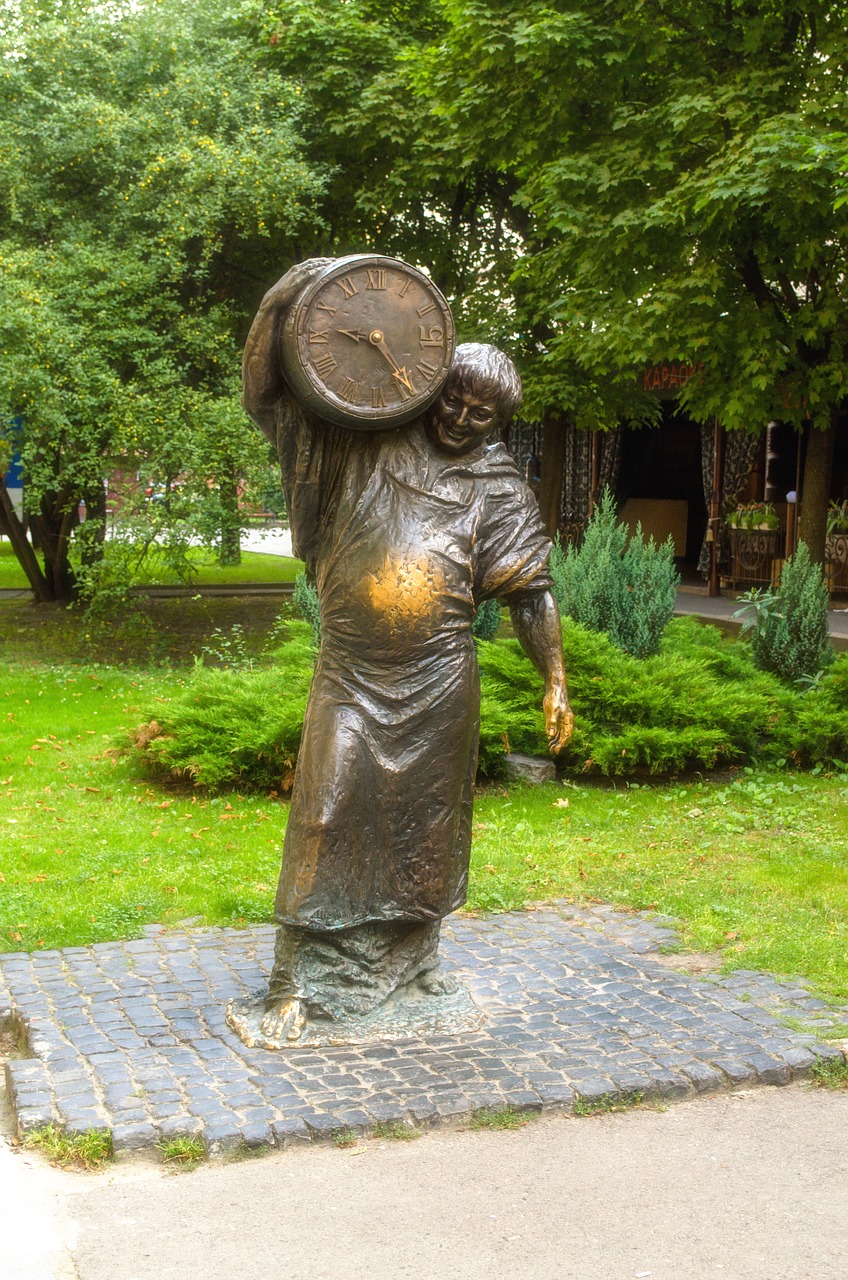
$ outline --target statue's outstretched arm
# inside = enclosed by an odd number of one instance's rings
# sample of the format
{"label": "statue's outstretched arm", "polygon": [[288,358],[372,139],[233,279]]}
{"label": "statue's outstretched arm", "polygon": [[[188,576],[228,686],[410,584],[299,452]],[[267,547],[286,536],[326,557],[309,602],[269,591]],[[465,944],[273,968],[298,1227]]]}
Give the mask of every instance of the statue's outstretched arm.
{"label": "statue's outstretched arm", "polygon": [[568,699],[562,645],[562,635],[558,608],[551,591],[545,590],[522,596],[509,604],[514,631],[522,647],[545,680],[544,710],[547,734],[551,752],[556,754],[565,746],[572,734],[574,718]]}
{"label": "statue's outstretched arm", "polygon": [[303,287],[330,259],[316,258],[294,266],[265,294],[252,324],[245,346],[243,361],[243,406],[267,437],[276,443],[276,416],[280,401],[288,397],[280,363],[279,346],[280,330],[287,310]]}

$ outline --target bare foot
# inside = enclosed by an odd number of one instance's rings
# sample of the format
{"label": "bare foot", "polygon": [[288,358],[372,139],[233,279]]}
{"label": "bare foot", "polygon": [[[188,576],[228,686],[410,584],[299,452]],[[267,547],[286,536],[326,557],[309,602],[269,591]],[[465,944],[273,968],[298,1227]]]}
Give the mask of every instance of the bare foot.
{"label": "bare foot", "polygon": [[435,968],[418,976],[417,983],[424,992],[431,995],[442,995],[455,993],[458,989],[458,981],[451,976],[445,973],[439,968]]}
{"label": "bare foot", "polygon": [[270,1040],[279,1042],[284,1040],[293,1041],[299,1040],[306,1022],[306,1017],[302,1009],[300,999],[290,998],[279,1005],[267,1011],[260,1022],[260,1032]]}

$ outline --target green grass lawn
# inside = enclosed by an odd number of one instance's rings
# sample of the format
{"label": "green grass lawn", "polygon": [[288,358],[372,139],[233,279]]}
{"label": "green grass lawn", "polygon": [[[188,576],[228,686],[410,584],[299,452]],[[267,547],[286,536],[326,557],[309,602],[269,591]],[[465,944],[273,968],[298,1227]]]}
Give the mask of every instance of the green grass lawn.
{"label": "green grass lawn", "polygon": [[[212,554],[201,548],[193,548],[187,553],[197,573],[191,580],[198,585],[229,584],[247,584],[255,582],[292,582],[303,567],[301,562],[293,558],[258,552],[243,551],[240,565],[222,566],[217,564]],[[8,540],[0,537],[0,589],[25,588],[29,585]],[[152,555],[137,580],[140,585],[165,585],[177,581],[160,558]]]}
{"label": "green grass lawn", "polygon": [[278,615],[290,612],[290,604],[274,597],[236,597],[220,599],[205,597],[153,600],[141,596],[131,611],[104,618],[93,624],[81,610],[48,604],[36,605],[28,598],[0,600],[0,664],[58,664],[76,663],[149,667],[159,664],[186,665],[217,644],[217,633],[230,634],[234,626],[240,627],[247,656],[258,656]]}
{"label": "green grass lawn", "polygon": [[[270,919],[286,817],[283,802],[233,793],[213,798],[164,790],[139,777],[114,747],[159,698],[168,699],[181,677],[178,671],[31,665],[6,661],[0,698],[0,948],[11,950],[45,948],[135,935],[146,922],[237,924]],[[483,790],[476,804],[469,910],[508,910],[553,898],[609,901],[627,908],[649,908],[678,917],[686,946],[722,952],[726,965],[806,976],[826,995],[848,996],[848,779],[787,773],[766,775],[740,770],[722,779],[646,787],[556,786]]]}
{"label": "green grass lawn", "polygon": [[11,545],[5,538],[0,537],[0,589],[15,588],[26,588],[28,584],[25,574],[12,550]]}
{"label": "green grass lawn", "polygon": [[[196,576],[191,582],[200,585],[229,584],[248,584],[256,582],[293,582],[303,567],[302,562],[293,558],[258,552],[242,551],[240,565],[220,566],[211,553],[201,548],[191,548],[187,554],[196,571]],[[173,575],[169,575],[166,566],[152,556],[137,580],[140,585],[167,584],[178,581]]]}

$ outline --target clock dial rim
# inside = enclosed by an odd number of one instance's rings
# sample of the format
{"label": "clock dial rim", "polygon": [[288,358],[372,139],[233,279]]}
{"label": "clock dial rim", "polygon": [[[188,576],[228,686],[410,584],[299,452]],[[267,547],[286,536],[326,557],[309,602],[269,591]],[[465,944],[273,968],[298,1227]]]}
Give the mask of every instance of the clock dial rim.
{"label": "clock dial rim", "polygon": [[[400,260],[385,255],[358,254],[336,259],[321,270],[304,286],[287,314],[280,340],[280,350],[284,373],[292,390],[304,406],[321,418],[334,424],[361,430],[389,430],[406,424],[418,417],[437,399],[449,374],[456,343],[455,330],[449,305],[438,287],[424,272]],[[419,286],[415,301],[425,294],[426,304],[435,306],[439,324],[425,327],[428,335],[431,327],[441,330],[444,337],[437,352],[430,345],[418,360],[429,365],[438,356],[435,370],[423,388],[414,390],[408,399],[381,405],[351,403],[325,382],[314,366],[314,353],[309,350],[310,319],[314,321],[313,312],[327,290],[342,278],[361,270],[396,272]],[[380,384],[400,392],[392,382],[391,351],[384,355],[376,348],[373,352],[373,363]],[[371,333],[385,330],[385,344],[391,344],[391,315],[384,326],[380,315],[375,323],[367,320],[356,327],[364,340]],[[337,371],[344,382],[344,366],[333,359],[333,369],[326,374],[328,379]],[[406,324],[410,321],[409,304],[404,304],[406,311],[399,316]],[[419,371],[417,365],[411,370],[398,361],[412,383],[411,373]],[[336,312],[343,309],[337,294],[332,301],[339,301]],[[398,298],[398,292],[389,290],[389,297]]]}

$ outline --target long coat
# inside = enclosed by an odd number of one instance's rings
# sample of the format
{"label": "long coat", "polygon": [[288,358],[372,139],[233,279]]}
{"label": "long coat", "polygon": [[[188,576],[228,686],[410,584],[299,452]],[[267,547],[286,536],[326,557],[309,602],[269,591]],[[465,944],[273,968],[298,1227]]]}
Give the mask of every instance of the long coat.
{"label": "long coat", "polygon": [[322,640],[306,714],[293,791],[275,911],[278,922],[322,931],[348,928],[370,921],[435,921],[462,905],[466,896],[479,722],[479,678],[471,629],[474,607],[490,597],[507,599],[550,587],[547,565],[550,548],[534,498],[502,445],[483,446],[458,459],[438,453],[419,424],[387,433],[352,432],[319,424],[290,404],[278,422],[278,441],[294,546],[314,576],[321,604]]}

